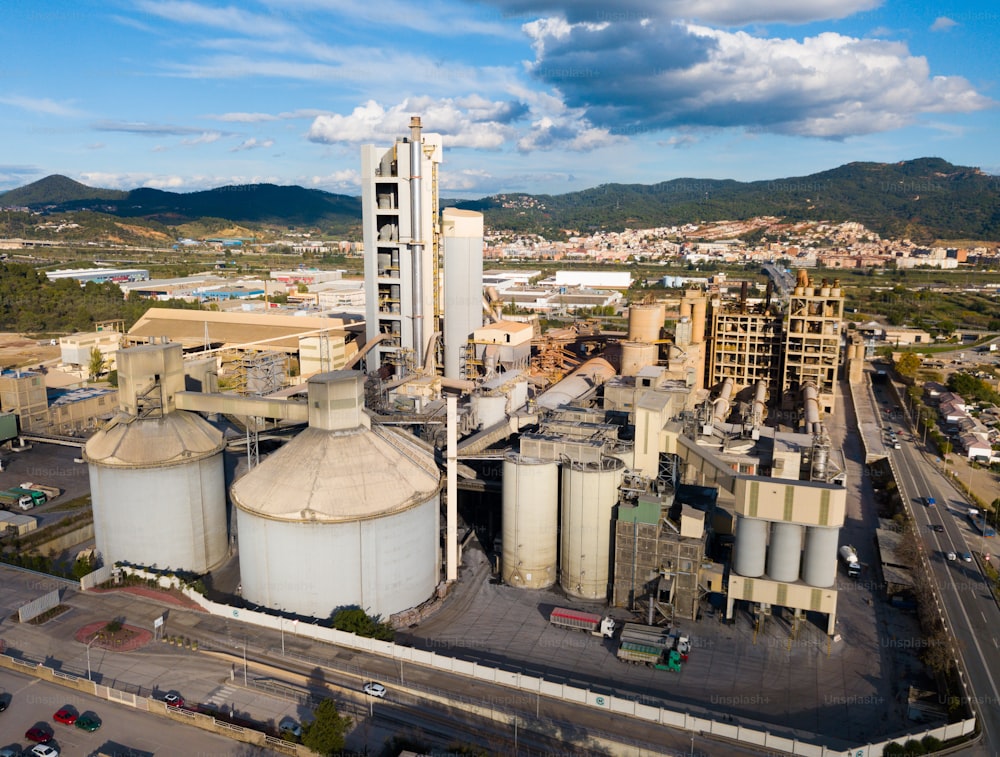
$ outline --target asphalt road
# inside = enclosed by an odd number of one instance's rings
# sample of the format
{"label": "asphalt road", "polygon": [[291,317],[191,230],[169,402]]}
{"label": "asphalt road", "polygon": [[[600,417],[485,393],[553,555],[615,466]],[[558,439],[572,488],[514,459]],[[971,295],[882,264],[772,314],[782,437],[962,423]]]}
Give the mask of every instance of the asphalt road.
{"label": "asphalt road", "polygon": [[[969,748],[969,754],[996,755],[1000,746],[1000,690],[996,671],[1000,671],[1000,611],[980,568],[982,540],[967,518],[968,503],[930,461],[919,441],[906,441],[892,455],[900,477],[900,492],[911,508],[918,533],[925,547],[924,554],[936,579],[945,612],[959,645],[958,651],[968,675],[970,703],[980,718],[984,738],[979,745]],[[949,561],[946,557],[948,551],[973,553],[974,562]],[[936,504],[929,508],[925,503],[926,496],[934,497]],[[943,527],[942,533],[931,529],[931,524]]]}

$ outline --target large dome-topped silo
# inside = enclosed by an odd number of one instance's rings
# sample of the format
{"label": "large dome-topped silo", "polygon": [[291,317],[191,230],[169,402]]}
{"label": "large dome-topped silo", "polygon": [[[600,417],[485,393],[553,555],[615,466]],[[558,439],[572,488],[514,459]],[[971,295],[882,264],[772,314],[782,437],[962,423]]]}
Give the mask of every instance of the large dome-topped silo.
{"label": "large dome-topped silo", "polygon": [[337,371],[312,377],[308,383],[309,427],[233,484],[230,493],[236,508],[243,598],[263,606],[314,617],[328,617],[335,608],[354,605],[383,618],[418,605],[430,598],[440,578],[439,532],[440,474],[431,455],[399,434],[373,427],[363,405],[364,375],[356,371]]}
{"label": "large dome-topped silo", "polygon": [[175,409],[175,394],[185,388],[181,345],[162,343],[120,350],[117,354],[120,412],[88,441],[83,453],[89,467],[96,545],[106,563],[124,562],[203,574],[222,562],[227,555],[228,544],[223,459],[224,435],[197,414]]}

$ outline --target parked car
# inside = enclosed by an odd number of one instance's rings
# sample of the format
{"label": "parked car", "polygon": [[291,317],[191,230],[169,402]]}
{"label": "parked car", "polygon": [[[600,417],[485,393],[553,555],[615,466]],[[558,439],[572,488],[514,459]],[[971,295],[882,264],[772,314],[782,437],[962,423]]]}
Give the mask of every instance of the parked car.
{"label": "parked car", "polygon": [[101,719],[95,714],[91,712],[86,712],[78,717],[75,724],[77,728],[89,732],[93,732],[100,728],[102,724]]}
{"label": "parked car", "polygon": [[15,744],[16,745],[0,748],[0,757],[21,757],[22,751],[19,746]]}
{"label": "parked car", "polygon": [[37,744],[31,748],[29,754],[33,757],[58,757],[60,753],[58,749],[53,746],[46,744]]}
{"label": "parked car", "polygon": [[184,699],[178,694],[172,692],[165,695],[163,699],[167,706],[179,708],[184,706]]}
{"label": "parked car", "polygon": [[78,715],[72,708],[64,707],[55,712],[52,718],[56,721],[68,725],[72,725],[76,722]]}
{"label": "parked car", "polygon": [[302,730],[301,726],[296,720],[289,716],[285,716],[279,723],[278,730],[281,735],[290,735],[296,738],[301,738],[302,734]]}
{"label": "parked car", "polygon": [[51,740],[53,735],[51,731],[46,728],[35,726],[28,729],[25,734],[25,738],[30,741],[38,743],[43,743]]}
{"label": "parked car", "polygon": [[11,700],[11,695],[4,693],[6,694],[0,694],[0,713],[4,712],[7,708]]}
{"label": "parked car", "polygon": [[363,688],[364,692],[369,695],[380,698],[384,698],[387,690],[383,685],[375,682],[367,682]]}

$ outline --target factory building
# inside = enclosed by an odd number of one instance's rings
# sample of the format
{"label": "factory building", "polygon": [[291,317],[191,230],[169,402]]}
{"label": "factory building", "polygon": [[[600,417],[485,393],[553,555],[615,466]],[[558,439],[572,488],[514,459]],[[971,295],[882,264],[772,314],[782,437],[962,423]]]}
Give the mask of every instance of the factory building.
{"label": "factory building", "polygon": [[371,364],[398,376],[422,366],[428,337],[436,332],[441,306],[437,295],[440,285],[437,168],[442,159],[441,135],[422,132],[419,117],[413,117],[409,138],[400,138],[388,149],[365,144],[361,150],[362,171],[363,233],[365,264],[367,341],[382,339],[374,349]]}
{"label": "factory building", "polygon": [[400,378],[417,372],[443,370],[447,379],[462,379],[467,338],[483,323],[480,305],[482,286],[483,219],[480,213],[450,209],[439,215],[437,166],[443,160],[441,135],[422,132],[420,117],[412,117],[409,138],[399,138],[389,149],[368,145],[362,147],[362,190],[365,269],[367,341],[376,342],[368,359],[369,371]]}
{"label": "factory building", "polygon": [[769,287],[767,297],[761,301],[748,300],[745,283],[738,300],[727,300],[717,295],[711,303],[707,387],[717,386],[731,378],[736,394],[763,381],[772,397],[772,403],[787,411],[796,407],[806,386],[816,386],[821,412],[830,413],[834,410],[834,390],[841,363],[841,326],[843,315],[844,298],[838,282],[829,283],[825,280],[816,287],[805,271],[799,271],[796,286],[786,302],[772,301]]}
{"label": "factory building", "polygon": [[826,414],[833,412],[835,401],[835,388],[841,361],[840,355],[842,338],[841,327],[843,318],[844,298],[838,281],[829,282],[825,279],[817,287],[805,271],[800,270],[795,287],[789,298],[784,347],[781,386],[783,390],[782,406],[785,410],[793,407],[802,389],[809,384],[816,386],[820,408]]}

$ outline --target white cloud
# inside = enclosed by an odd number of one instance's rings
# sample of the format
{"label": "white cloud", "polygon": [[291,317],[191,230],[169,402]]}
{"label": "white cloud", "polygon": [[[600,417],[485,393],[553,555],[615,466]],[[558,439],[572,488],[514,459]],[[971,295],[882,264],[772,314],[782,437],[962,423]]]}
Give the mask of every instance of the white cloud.
{"label": "white cloud", "polygon": [[256,37],[286,35],[295,33],[294,27],[274,17],[251,13],[232,6],[219,8],[181,0],[167,0],[162,2],[154,0],[139,0],[136,7],[148,14],[171,22],[221,29],[230,33],[234,32]]}
{"label": "white cloud", "polygon": [[194,137],[192,137],[181,140],[181,144],[187,146],[195,146],[203,144],[210,144],[215,142],[222,138],[223,134],[217,131],[206,131]]}
{"label": "white cloud", "polygon": [[904,44],[825,33],[803,39],[768,39],[681,23],[645,24],[575,25],[569,33],[545,35],[531,72],[559,90],[570,108],[579,109],[591,124],[623,134],[688,126],[741,127],[755,131],[832,138],[884,131],[910,124],[923,113],[968,112],[993,106],[994,102],[977,93],[963,77],[931,76],[926,58],[911,55]]}
{"label": "white cloud", "polygon": [[944,16],[940,17],[936,18],[932,25],[929,27],[932,32],[948,31],[959,24],[952,19]]}
{"label": "white cloud", "polygon": [[421,115],[426,130],[442,134],[444,147],[467,147],[483,149],[498,149],[516,136],[510,122],[523,114],[523,108],[516,103],[492,101],[476,96],[455,100],[424,97],[411,98],[387,109],[372,99],[355,109],[348,115],[333,114],[316,117],[308,133],[308,138],[313,142],[332,143],[392,142],[396,136],[408,134],[410,117],[415,114]]}
{"label": "white cloud", "polygon": [[175,174],[158,174],[135,172],[114,173],[110,172],[93,171],[81,173],[75,178],[81,182],[94,187],[129,190],[141,187],[159,189],[167,191],[189,192],[206,190],[227,186],[263,183],[281,184],[285,183],[281,178],[271,175],[205,175],[199,174],[187,176]]}
{"label": "white cloud", "polygon": [[249,138],[230,150],[234,152],[273,147],[274,143],[275,143],[273,139],[265,139],[259,140],[255,138]]}
{"label": "white cloud", "polygon": [[71,117],[80,116],[84,114],[74,107],[46,98],[29,97],[12,95],[13,96],[0,96],[0,103],[38,114]]}
{"label": "white cloud", "polygon": [[881,6],[883,0],[752,0],[628,0],[617,0],[613,3],[600,0],[489,0],[508,16],[521,15],[525,17],[559,16],[571,22],[587,22],[599,24],[637,23],[649,19],[686,19],[731,26],[773,22],[802,23],[827,19],[840,19]]}
{"label": "white cloud", "polygon": [[322,176],[315,175],[302,180],[302,186],[325,189],[342,193],[347,192],[356,192],[360,186],[360,172],[355,169],[344,169]]}

